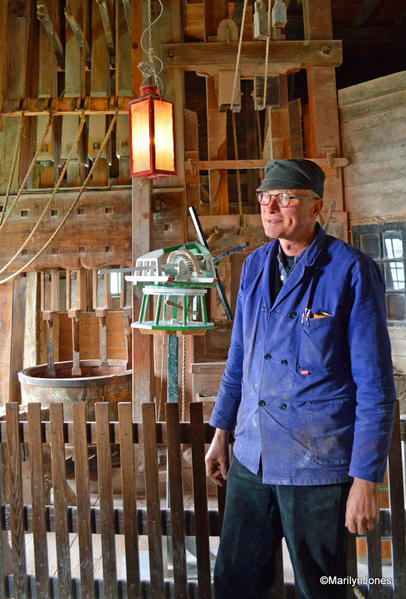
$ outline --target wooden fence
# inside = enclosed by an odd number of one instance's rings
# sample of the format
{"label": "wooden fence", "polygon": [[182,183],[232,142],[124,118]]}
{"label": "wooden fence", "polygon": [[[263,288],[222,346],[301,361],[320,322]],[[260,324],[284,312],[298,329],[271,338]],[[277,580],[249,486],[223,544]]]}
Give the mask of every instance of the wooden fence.
{"label": "wooden fence", "polygon": [[[219,536],[224,506],[224,489],[208,496],[204,465],[205,442],[210,442],[213,431],[203,420],[202,403],[190,404],[190,423],[179,423],[178,405],[167,404],[166,422],[155,422],[155,404],[143,404],[143,423],[132,423],[131,404],[119,404],[119,422],[108,422],[108,403],[96,403],[96,422],[87,422],[85,404],[76,404],[73,409],[73,422],[64,422],[62,404],[52,404],[45,422],[39,403],[28,405],[28,421],[21,421],[18,404],[7,404],[5,421],[0,422],[0,486],[1,498],[0,571],[0,599],[33,597],[68,599],[102,597],[106,598],[211,599],[211,572],[213,560],[213,539]],[[405,519],[399,417],[397,416],[389,460],[390,510],[380,510],[380,524],[368,535],[368,576],[382,577],[381,537],[392,537],[393,585],[359,585],[363,597],[406,597]],[[293,598],[293,585],[284,584],[282,555],[279,551],[279,578],[271,594],[272,598]],[[190,496],[186,505],[183,451],[186,445],[190,448],[192,480]],[[148,542],[149,576],[143,578],[140,566],[140,547],[144,534]],[[351,536],[349,544],[349,575],[357,577],[355,538]],[[191,576],[186,557],[191,537],[197,562],[196,575]],[[95,576],[94,539],[97,535],[100,542],[101,576]],[[125,576],[118,574],[117,537],[122,539]],[[158,456],[165,453],[166,498],[162,493],[162,479]],[[145,455],[145,497],[136,486]],[[113,464],[120,470],[120,494],[115,496],[113,486]],[[72,569],[73,535],[78,547],[77,574]],[[92,502],[90,488],[93,476],[97,482],[98,502]],[[72,471],[74,493],[70,492],[67,484],[69,463]],[[50,571],[52,550],[56,555],[55,573]],[[27,565],[28,551],[33,554],[32,572]],[[26,479],[29,483],[30,502],[23,502],[27,496]],[[92,469],[91,462],[95,455],[97,460],[96,473]]]}

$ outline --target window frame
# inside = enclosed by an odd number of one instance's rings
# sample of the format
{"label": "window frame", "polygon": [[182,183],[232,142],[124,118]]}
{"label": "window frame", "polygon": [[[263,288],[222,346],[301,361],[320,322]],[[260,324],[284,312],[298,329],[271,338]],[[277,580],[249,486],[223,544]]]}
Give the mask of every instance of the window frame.
{"label": "window frame", "polygon": [[[388,223],[377,224],[361,225],[352,227],[353,246],[362,251],[361,244],[361,235],[370,234],[374,234],[379,235],[379,240],[380,258],[376,259],[371,257],[379,266],[386,286],[384,267],[384,263],[395,262],[402,262],[405,275],[406,273],[406,222],[386,222]],[[402,235],[403,258],[384,258],[383,233],[387,231],[399,231]],[[385,289],[385,298],[390,295],[401,294],[406,298],[406,281],[405,286],[402,290],[392,289]],[[387,326],[399,326],[406,327],[406,317],[405,320],[397,320],[387,319]]]}

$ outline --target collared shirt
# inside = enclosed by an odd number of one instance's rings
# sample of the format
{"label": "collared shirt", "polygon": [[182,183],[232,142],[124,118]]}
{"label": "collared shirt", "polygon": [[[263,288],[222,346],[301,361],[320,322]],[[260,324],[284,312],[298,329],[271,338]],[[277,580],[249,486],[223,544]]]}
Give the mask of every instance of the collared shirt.
{"label": "collared shirt", "polygon": [[283,251],[279,244],[279,250],[277,256],[280,278],[283,285],[292,270],[297,263],[304,254],[306,250],[304,250],[300,253],[294,256],[293,257],[293,267],[289,269],[289,265],[286,262],[286,256]]}
{"label": "collared shirt", "polygon": [[227,363],[210,421],[210,425],[229,431],[235,427],[234,453],[238,460],[252,472],[257,474],[261,455],[264,483],[306,485],[344,482],[354,477],[381,483],[385,470],[394,416],[395,394],[389,337],[387,330],[383,279],[377,265],[362,253],[334,237],[327,236],[318,224],[315,238],[297,262],[275,300],[271,302],[270,278],[276,267],[279,242],[274,241],[252,252],[243,266]]}

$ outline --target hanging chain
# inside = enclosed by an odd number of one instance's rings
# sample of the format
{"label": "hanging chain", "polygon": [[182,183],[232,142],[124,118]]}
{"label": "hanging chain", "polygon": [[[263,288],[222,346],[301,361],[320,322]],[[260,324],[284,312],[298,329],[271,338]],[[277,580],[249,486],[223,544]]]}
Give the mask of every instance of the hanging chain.
{"label": "hanging chain", "polygon": [[[161,0],[158,0],[160,7],[160,12],[154,21],[152,21],[152,0],[148,0],[147,7],[147,26],[142,33],[140,40],[141,47],[147,59],[142,61],[138,64],[138,68],[143,76],[142,86],[146,80],[153,77],[155,84],[159,90],[160,96],[163,96],[163,83],[160,74],[163,70],[163,64],[161,59],[154,54],[152,42],[152,27],[156,24],[163,14],[163,5]],[[144,42],[144,36],[148,33],[147,38],[148,48],[145,47]],[[155,63],[157,63],[157,67],[156,69]]]}

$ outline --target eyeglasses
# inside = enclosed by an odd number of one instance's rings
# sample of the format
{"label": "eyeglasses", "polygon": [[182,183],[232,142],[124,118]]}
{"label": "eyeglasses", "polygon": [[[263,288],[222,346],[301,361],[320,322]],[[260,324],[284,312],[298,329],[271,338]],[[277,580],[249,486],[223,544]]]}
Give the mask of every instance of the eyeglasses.
{"label": "eyeglasses", "polygon": [[297,205],[299,200],[312,199],[318,199],[318,196],[294,196],[287,193],[272,194],[271,192],[265,191],[257,192],[257,199],[260,205],[265,206],[269,205],[271,198],[274,198],[279,207],[285,208],[291,206]]}

